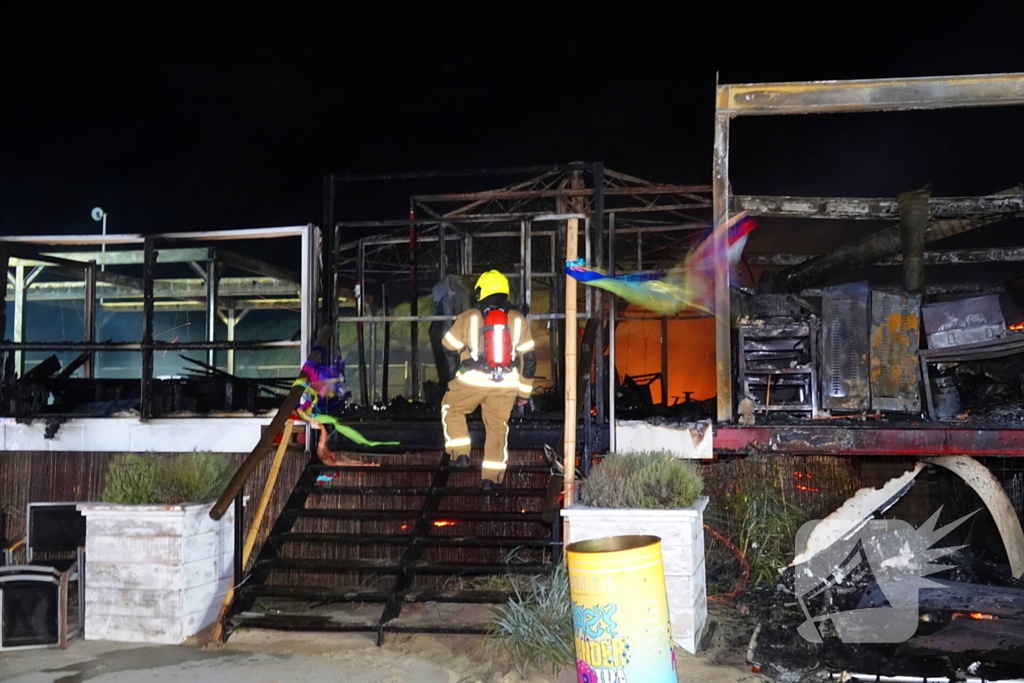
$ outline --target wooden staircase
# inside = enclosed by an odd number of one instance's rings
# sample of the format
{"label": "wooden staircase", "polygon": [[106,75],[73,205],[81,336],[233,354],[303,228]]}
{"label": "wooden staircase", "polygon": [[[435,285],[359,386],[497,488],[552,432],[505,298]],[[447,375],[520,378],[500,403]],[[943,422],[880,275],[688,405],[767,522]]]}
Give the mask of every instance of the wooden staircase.
{"label": "wooden staircase", "polygon": [[234,601],[228,626],[303,631],[362,631],[375,633],[379,645],[387,632],[484,633],[491,615],[483,605],[505,602],[512,594],[510,576],[539,576],[549,572],[561,553],[559,510],[562,478],[553,475],[541,451],[512,451],[504,488],[486,493],[480,486],[480,452],[474,452],[470,468],[454,469],[445,453],[436,451],[385,457],[381,466],[340,467],[324,466],[314,456],[306,466]]}

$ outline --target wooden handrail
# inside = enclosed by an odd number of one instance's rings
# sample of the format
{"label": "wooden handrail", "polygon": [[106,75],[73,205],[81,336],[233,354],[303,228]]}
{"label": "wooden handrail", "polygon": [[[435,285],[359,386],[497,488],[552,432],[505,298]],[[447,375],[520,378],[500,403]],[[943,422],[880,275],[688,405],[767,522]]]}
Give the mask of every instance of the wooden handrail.
{"label": "wooden handrail", "polygon": [[294,428],[294,420],[289,420],[286,424],[264,487],[263,493],[259,501],[243,545],[241,564],[244,573],[247,569],[264,517],[275,489],[279,474]]}
{"label": "wooden handrail", "polygon": [[[256,509],[252,523],[242,547],[241,565],[243,573],[247,570],[259,531],[276,484],[282,463],[292,435],[295,422],[289,419],[286,424],[260,500]],[[220,612],[210,635],[210,642],[217,643],[222,640],[224,628],[224,622],[233,601],[236,587],[231,587],[225,594]],[[236,519],[236,524],[240,524],[242,519]]]}
{"label": "wooden handrail", "polygon": [[[209,513],[211,519],[220,520],[232,503],[236,495],[240,492],[251,475],[270,452],[274,442],[298,404],[305,389],[301,386],[293,386],[250,454],[236,471]],[[322,354],[319,350],[330,340],[330,327],[324,327],[317,338],[316,345],[308,357],[309,361],[320,362]]]}

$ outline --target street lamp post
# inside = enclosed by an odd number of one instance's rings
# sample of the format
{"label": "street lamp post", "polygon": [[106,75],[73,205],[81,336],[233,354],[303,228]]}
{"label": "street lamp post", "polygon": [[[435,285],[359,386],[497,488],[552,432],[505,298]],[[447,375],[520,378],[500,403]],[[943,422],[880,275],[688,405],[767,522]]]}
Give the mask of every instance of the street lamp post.
{"label": "street lamp post", "polygon": [[[105,238],[107,234],[107,213],[100,207],[95,207],[90,214],[93,220],[102,223],[102,234]],[[106,252],[106,245],[105,241],[101,243],[101,252]],[[101,264],[100,268],[103,272],[105,269],[105,264]]]}

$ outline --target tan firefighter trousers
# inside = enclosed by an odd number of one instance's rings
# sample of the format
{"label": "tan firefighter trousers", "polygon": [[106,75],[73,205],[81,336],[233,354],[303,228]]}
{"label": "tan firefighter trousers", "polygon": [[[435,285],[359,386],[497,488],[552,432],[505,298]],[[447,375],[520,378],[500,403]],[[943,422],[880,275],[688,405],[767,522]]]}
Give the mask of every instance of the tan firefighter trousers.
{"label": "tan firefighter trousers", "polygon": [[517,388],[482,388],[470,386],[456,379],[452,382],[442,401],[442,422],[445,440],[445,450],[453,459],[462,455],[469,455],[471,451],[471,442],[465,416],[480,406],[486,435],[481,477],[499,484],[503,482],[508,459],[507,441],[509,428],[508,421],[517,399]]}

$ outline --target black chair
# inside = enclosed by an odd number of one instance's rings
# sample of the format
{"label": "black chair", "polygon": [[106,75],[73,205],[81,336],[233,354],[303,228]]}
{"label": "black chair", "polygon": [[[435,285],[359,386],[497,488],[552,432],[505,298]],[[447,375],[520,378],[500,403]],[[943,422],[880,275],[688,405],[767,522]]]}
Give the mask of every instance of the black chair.
{"label": "black chair", "polygon": [[79,549],[85,546],[86,521],[84,516],[77,508],[77,503],[29,503],[26,518],[26,564],[51,566],[61,571],[66,571],[77,562]]}
{"label": "black chair", "polygon": [[[23,649],[47,647],[65,647],[70,636],[81,634],[84,621],[84,564],[85,518],[73,503],[30,503],[27,512],[26,540],[12,547],[25,543],[26,564],[12,564],[11,549],[6,550],[5,562],[0,568],[0,650]],[[72,633],[69,628],[70,585],[77,584],[77,626]]]}

